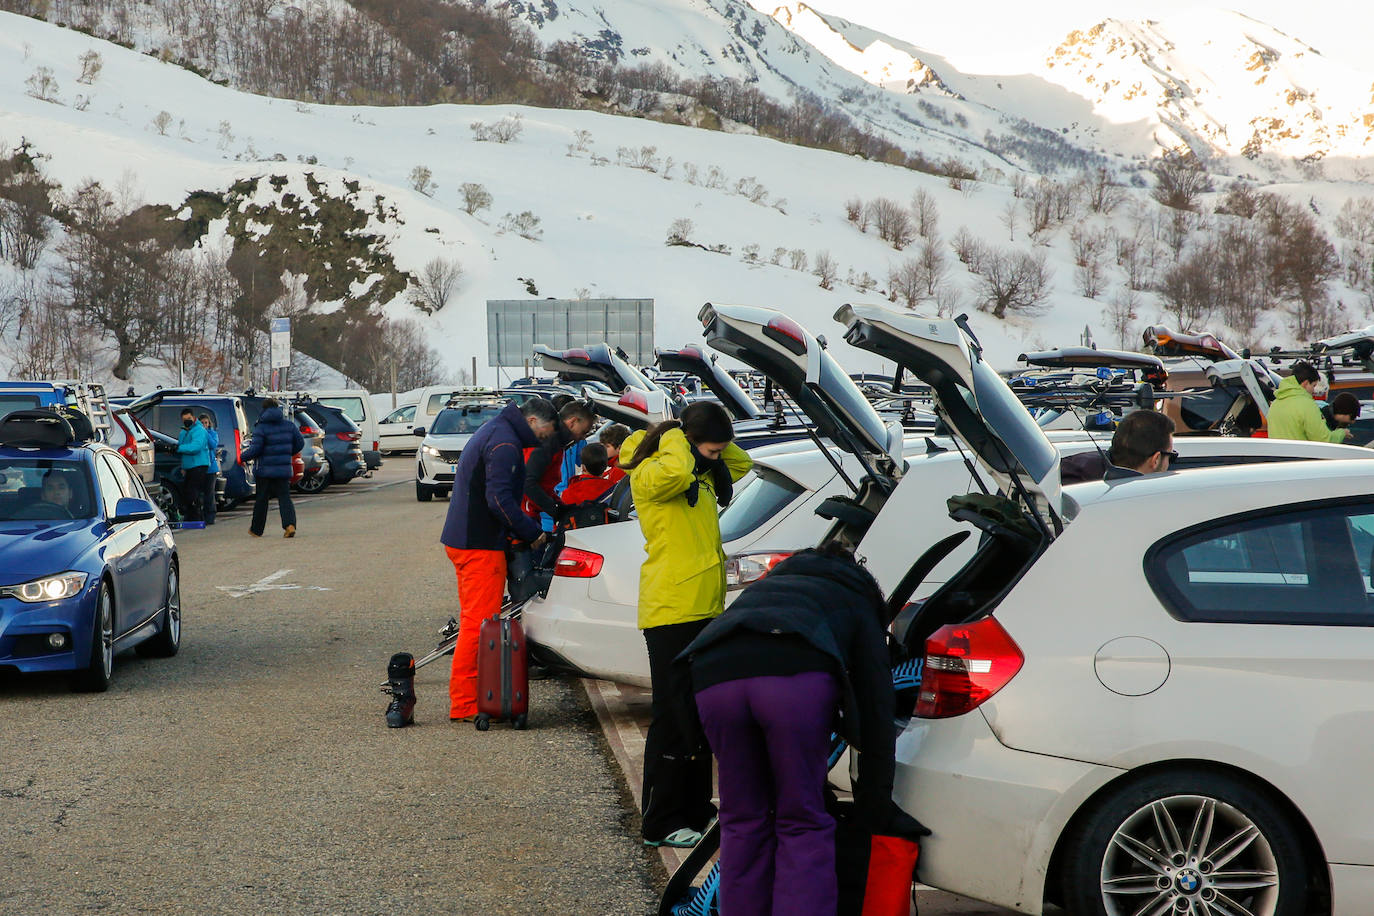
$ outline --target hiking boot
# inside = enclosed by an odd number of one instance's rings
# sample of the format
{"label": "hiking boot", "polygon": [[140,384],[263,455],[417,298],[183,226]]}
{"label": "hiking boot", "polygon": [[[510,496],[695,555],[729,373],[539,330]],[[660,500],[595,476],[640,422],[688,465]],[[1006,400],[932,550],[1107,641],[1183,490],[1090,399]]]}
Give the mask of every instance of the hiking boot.
{"label": "hiking boot", "polygon": [[417,699],[413,686],[415,664],[413,656],[409,653],[397,653],[390,659],[387,669],[388,683],[380,690],[393,698],[385,712],[388,728],[400,728],[414,723],[414,710]]}
{"label": "hiking boot", "polygon": [[287,525],[284,529],[283,538],[293,538],[296,533],[296,525]]}

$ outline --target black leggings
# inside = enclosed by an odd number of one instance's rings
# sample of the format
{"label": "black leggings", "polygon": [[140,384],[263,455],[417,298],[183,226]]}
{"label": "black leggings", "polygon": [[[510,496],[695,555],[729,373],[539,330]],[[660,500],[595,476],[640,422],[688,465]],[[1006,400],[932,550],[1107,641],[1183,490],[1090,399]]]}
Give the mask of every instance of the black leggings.
{"label": "black leggings", "polygon": [[691,622],[654,627],[643,630],[649,657],[652,688],[651,722],[645,744],[642,815],[642,836],[648,840],[660,840],[681,827],[702,831],[716,813],[712,799],[712,758],[708,746],[695,747],[684,731],[678,704],[692,702],[688,683],[673,672],[673,661],[709,623],[710,618]]}

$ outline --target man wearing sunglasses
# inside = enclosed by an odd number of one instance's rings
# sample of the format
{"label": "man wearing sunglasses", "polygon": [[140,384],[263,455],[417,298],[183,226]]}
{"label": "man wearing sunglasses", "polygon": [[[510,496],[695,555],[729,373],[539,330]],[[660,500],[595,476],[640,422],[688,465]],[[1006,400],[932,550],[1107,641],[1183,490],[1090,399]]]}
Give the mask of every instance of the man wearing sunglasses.
{"label": "man wearing sunglasses", "polygon": [[1179,455],[1173,449],[1174,422],[1162,413],[1149,409],[1140,409],[1127,414],[1116,427],[1108,454],[1109,465],[1106,470],[1105,479],[1111,480],[1166,472]]}

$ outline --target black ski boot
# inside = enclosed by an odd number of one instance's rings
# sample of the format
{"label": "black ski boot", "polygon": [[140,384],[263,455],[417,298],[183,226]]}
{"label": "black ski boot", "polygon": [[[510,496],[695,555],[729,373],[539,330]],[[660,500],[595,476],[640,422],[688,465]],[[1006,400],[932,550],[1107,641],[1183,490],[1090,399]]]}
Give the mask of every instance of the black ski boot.
{"label": "black ski boot", "polygon": [[415,670],[414,657],[408,653],[397,653],[390,659],[387,669],[388,683],[381,688],[382,692],[390,695],[392,699],[386,711],[387,725],[391,728],[400,728],[414,723],[414,710],[417,700],[413,685]]}

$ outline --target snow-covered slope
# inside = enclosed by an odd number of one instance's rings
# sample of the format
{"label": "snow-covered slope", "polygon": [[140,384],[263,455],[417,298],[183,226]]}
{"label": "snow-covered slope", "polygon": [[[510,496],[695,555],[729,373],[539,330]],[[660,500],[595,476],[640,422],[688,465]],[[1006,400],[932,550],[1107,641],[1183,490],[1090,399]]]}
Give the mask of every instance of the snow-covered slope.
{"label": "snow-covered slope", "polygon": [[1183,145],[1208,159],[1228,159],[1231,170],[1280,176],[1296,174],[1294,162],[1325,162],[1329,177],[1364,178],[1374,149],[1374,74],[1355,71],[1331,61],[1297,39],[1237,12],[1197,9],[1159,21],[1132,22],[1110,19],[1071,34],[1045,55],[1042,65],[1030,74],[989,77],[962,73],[933,51],[795,2],[776,6],[766,0],[750,1],[839,65],[871,83],[893,91],[948,93],[1061,132],[1077,145],[1143,158]]}

